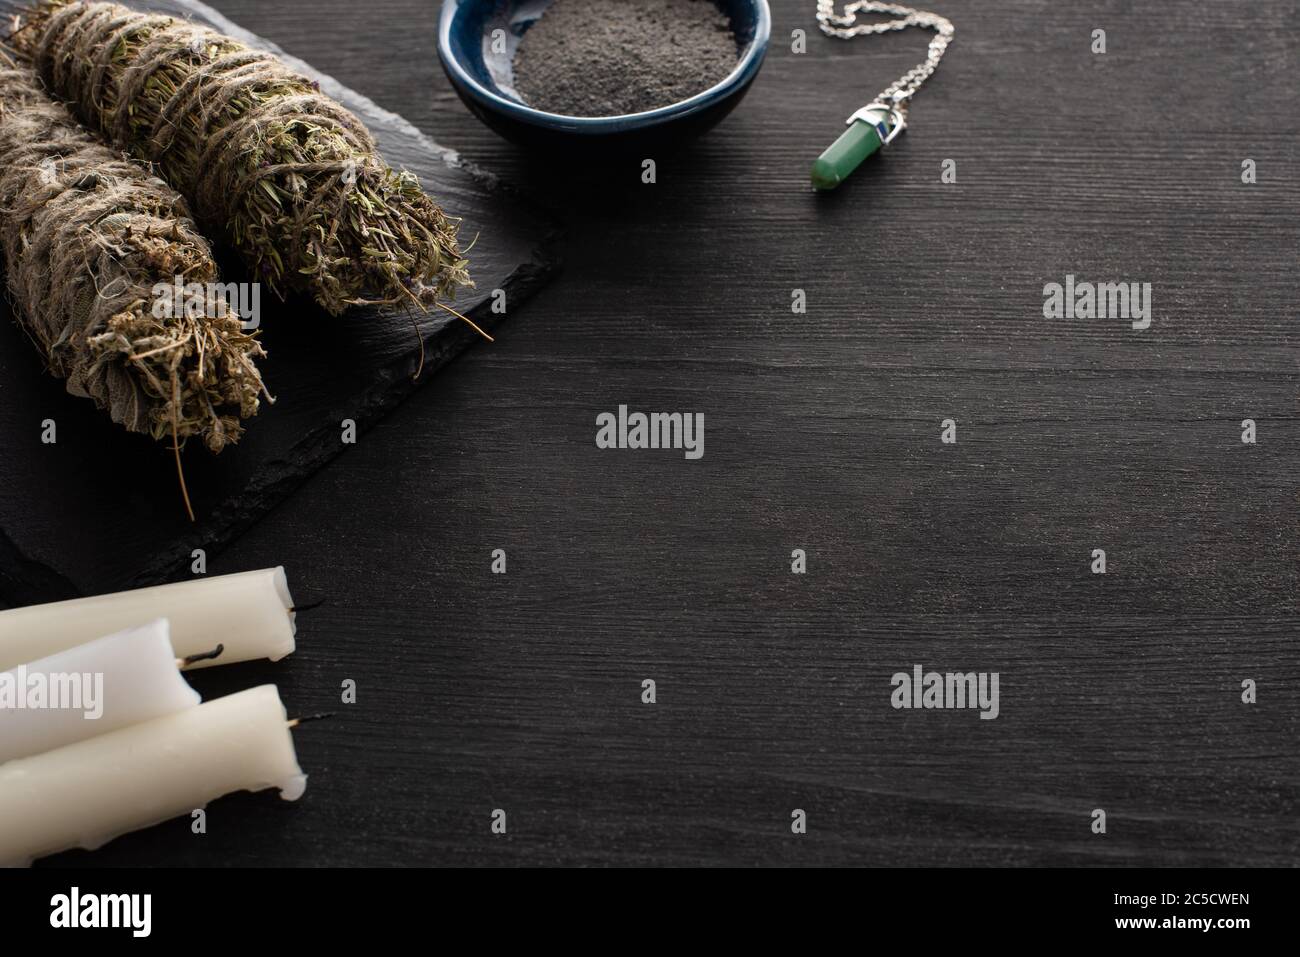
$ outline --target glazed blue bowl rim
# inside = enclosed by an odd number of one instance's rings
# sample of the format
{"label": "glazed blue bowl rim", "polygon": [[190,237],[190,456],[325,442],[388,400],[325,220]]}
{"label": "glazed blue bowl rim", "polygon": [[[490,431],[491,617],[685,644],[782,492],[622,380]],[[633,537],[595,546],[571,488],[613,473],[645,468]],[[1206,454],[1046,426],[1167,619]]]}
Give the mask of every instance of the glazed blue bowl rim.
{"label": "glazed blue bowl rim", "polygon": [[767,0],[743,0],[756,12],[754,34],[732,72],[717,84],[687,99],[653,110],[638,113],[596,117],[571,116],[543,111],[502,96],[480,82],[452,53],[451,34],[456,16],[462,6],[483,0],[443,0],[438,35],[439,58],[455,83],[486,108],[522,122],[558,131],[585,134],[621,133],[650,127],[698,112],[724,100],[750,83],[760,68],[770,40],[771,16]]}

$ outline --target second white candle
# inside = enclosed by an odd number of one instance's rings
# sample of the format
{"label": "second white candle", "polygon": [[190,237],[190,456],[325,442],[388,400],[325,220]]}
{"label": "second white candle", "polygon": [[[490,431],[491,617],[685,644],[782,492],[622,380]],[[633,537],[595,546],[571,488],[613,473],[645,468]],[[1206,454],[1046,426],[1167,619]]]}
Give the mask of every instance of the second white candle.
{"label": "second white candle", "polygon": [[0,763],[39,753],[196,706],[201,698],[182,678],[164,619],[144,626],[117,633],[0,673]]}

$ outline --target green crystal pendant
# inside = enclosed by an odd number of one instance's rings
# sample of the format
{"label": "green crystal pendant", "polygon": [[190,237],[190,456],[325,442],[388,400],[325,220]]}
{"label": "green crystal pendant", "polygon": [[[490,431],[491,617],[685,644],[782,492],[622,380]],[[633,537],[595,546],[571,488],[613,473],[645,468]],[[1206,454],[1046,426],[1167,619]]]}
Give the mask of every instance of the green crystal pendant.
{"label": "green crystal pendant", "polygon": [[847,128],[813,163],[811,173],[812,185],[819,190],[830,190],[835,188],[865,160],[893,139],[904,127],[904,121],[900,112],[875,104],[856,112],[850,119]]}

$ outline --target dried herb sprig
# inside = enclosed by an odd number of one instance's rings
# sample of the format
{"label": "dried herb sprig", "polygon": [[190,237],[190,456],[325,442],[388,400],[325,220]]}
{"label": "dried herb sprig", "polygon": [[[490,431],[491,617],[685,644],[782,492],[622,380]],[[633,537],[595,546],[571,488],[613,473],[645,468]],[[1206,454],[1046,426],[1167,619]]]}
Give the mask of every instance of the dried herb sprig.
{"label": "dried herb sprig", "polygon": [[238,249],[255,275],[281,294],[292,288],[310,296],[332,315],[358,303],[431,305],[469,283],[467,263],[457,247],[457,223],[423,192],[414,174],[394,171],[382,160],[368,131],[357,117],[270,54],[194,24],[164,16],[138,13],[114,3],[44,0],[33,7],[16,38],[52,90],[73,103],[84,119],[120,146],[157,165],[164,177],[190,200],[202,225]]}
{"label": "dried herb sprig", "polygon": [[216,268],[207,244],[191,220],[184,200],[142,165],[103,145],[46,94],[35,74],[0,51],[0,244],[6,261],[8,286],[20,324],[42,353],[52,373],[65,380],[69,393],[91,398],[125,428],[177,443],[197,435],[213,453],[240,438],[243,420],[256,414],[264,388],[254,360],[265,353],[255,338],[245,333],[220,296],[208,296],[195,316],[155,317],[155,287],[176,280],[206,284],[216,279]]}

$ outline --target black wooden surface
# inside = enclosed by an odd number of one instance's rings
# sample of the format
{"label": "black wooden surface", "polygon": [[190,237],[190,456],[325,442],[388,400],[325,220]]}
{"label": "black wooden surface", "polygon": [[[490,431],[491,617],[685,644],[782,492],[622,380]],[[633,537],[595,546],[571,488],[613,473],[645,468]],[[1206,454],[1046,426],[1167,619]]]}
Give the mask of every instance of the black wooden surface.
{"label": "black wooden surface", "polygon": [[[213,562],[213,573],[285,563],[299,599],[328,601],[302,617],[299,653],[281,663],[204,671],[194,681],[208,695],[274,679],[294,711],[342,713],[296,733],[310,788],[297,806],[247,794],[213,804],[204,837],[179,821],[54,864],[532,864],[729,863],[1294,865],[1300,857],[1297,683],[1297,213],[1297,4],[937,2],[957,23],[957,41],[916,102],[910,131],[833,196],[806,188],[807,165],[851,111],[918,59],[927,37],[915,32],[843,43],[816,34],[812,1],[774,3],[774,49],[748,101],[704,141],[658,160],[658,183],[640,183],[640,164],[543,163],[501,142],[464,112],[437,69],[432,1],[220,0],[220,9],[551,204],[569,228],[565,272],[493,346],[471,350]],[[889,675],[913,666],[1001,673],[1001,716],[891,710]],[[618,407],[705,413],[706,456],[596,450],[594,416]],[[1045,321],[1042,286],[1065,277],[1152,282],[1155,320],[1144,333],[1119,320]],[[959,444],[939,444],[940,420],[958,420]],[[357,681],[359,702],[338,707],[340,682]],[[790,834],[791,809],[808,811],[808,835]],[[489,574],[489,552],[508,552],[508,575]],[[1259,444],[1241,444],[1240,421],[1257,419]],[[1108,574],[1089,573],[1091,549],[1107,550]],[[791,575],[789,553],[805,547],[809,573]],[[808,314],[791,315],[791,289],[807,290]],[[642,679],[657,680],[658,704],[640,703]],[[793,28],[809,31],[807,54],[790,52]],[[1258,162],[1259,183],[1241,184],[1242,159]],[[1090,833],[1092,809],[1107,810],[1107,834]],[[1093,29],[1106,29],[1109,53],[1090,53]],[[957,184],[939,183],[944,158],[957,160]],[[494,808],[507,810],[508,834],[490,833]],[[1258,704],[1240,703],[1244,678],[1258,682]]]}
{"label": "black wooden surface", "polygon": [[[46,375],[25,334],[13,323],[7,298],[0,296],[0,370],[6,402],[0,408],[0,445],[11,452],[0,460],[0,476],[8,492],[0,507],[0,599],[26,603],[158,583],[188,572],[194,548],[220,549],[341,451],[344,419],[364,430],[480,335],[443,310],[412,316],[410,310],[359,308],[335,319],[301,297],[282,302],[266,289],[260,303],[261,334],[269,355],[259,363],[275,405],[264,403],[239,444],[214,457],[197,442],[186,445],[183,460],[197,522],[187,522],[170,447],[116,427],[88,401],[69,396],[62,382]],[[418,174],[425,189],[462,218],[463,246],[473,243],[474,288],[460,291],[457,307],[490,330],[504,317],[490,309],[494,290],[504,290],[507,304],[520,305],[551,272],[543,244],[554,227],[487,174],[464,163],[399,117],[321,75],[319,66],[293,64],[363,118],[389,164]],[[240,28],[190,0],[145,0],[136,7],[185,17],[237,35]],[[242,282],[249,278],[236,259],[223,260],[223,281]],[[42,422],[50,418],[58,425],[59,442],[42,444]],[[24,5],[13,0],[0,0],[0,16]],[[264,47],[261,38],[239,35],[245,42]]]}

